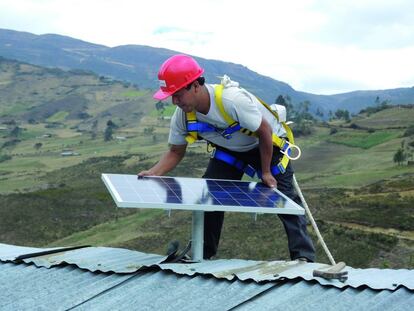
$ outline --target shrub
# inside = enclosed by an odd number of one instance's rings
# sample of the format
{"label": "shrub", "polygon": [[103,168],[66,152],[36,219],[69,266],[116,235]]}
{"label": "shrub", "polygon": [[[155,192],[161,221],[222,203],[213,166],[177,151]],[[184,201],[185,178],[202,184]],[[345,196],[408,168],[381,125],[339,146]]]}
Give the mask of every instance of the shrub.
{"label": "shrub", "polygon": [[20,142],[22,141],[18,139],[12,139],[14,140],[7,141],[4,143],[3,144],[0,149],[10,147],[12,147],[16,145]]}
{"label": "shrub", "polygon": [[404,131],[403,137],[413,136],[414,134],[414,125],[410,125],[405,132]]}
{"label": "shrub", "polygon": [[332,135],[338,132],[338,129],[336,128],[331,128],[330,131],[330,135]]}
{"label": "shrub", "polygon": [[12,156],[8,155],[0,155],[0,163],[3,162],[8,161],[6,160],[11,160],[12,158]]}

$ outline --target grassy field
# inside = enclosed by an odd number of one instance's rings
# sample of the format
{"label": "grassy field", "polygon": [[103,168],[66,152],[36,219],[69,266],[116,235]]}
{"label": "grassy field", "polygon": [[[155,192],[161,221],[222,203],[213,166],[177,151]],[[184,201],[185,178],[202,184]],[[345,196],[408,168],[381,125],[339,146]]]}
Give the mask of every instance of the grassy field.
{"label": "grassy field", "polygon": [[[43,176],[47,173],[61,168],[73,166],[93,157],[114,156],[121,154],[134,154],[139,153],[158,154],[166,150],[166,144],[168,128],[157,129],[150,135],[143,133],[143,128],[138,126],[132,128],[115,130],[113,140],[105,142],[102,133],[98,134],[93,140],[89,133],[81,133],[67,127],[52,130],[44,128],[44,124],[38,124],[34,125],[26,124],[25,129],[19,137],[20,142],[15,146],[1,149],[1,153],[12,157],[9,161],[0,162],[0,193],[5,193],[38,188],[38,177]],[[62,156],[61,153],[66,150],[74,151],[77,155],[71,156]],[[51,137],[41,137],[47,133],[51,133]],[[116,139],[117,136],[125,137],[125,140]],[[41,147],[37,149],[35,145],[40,143]],[[4,143],[6,139],[2,138],[0,142]]]}
{"label": "grassy field", "polygon": [[332,135],[328,142],[333,143],[339,144],[343,144],[347,146],[365,149],[368,149],[381,144],[385,143],[402,135],[401,130],[378,130],[372,133],[366,131],[348,130],[346,131],[341,131],[340,133]]}
{"label": "grassy field", "polygon": [[414,116],[414,108],[393,107],[395,108],[386,109],[378,112],[369,116],[364,115],[354,121],[353,121],[356,125],[367,128],[379,129],[388,128],[403,128],[413,124]]}
{"label": "grassy field", "polygon": [[383,179],[385,180],[397,176],[413,173],[414,168],[406,165],[402,166],[397,166],[393,161],[393,156],[400,146],[404,138],[402,137],[405,129],[385,130],[379,130],[374,133],[369,133],[358,129],[340,128],[337,133],[330,135],[329,129],[325,127],[318,127],[309,139],[298,139],[298,143],[302,149],[302,156],[299,160],[294,162],[294,166],[297,172],[298,178],[305,187],[317,188],[322,187],[347,187],[354,188],[363,186]]}
{"label": "grassy field", "polygon": [[[191,212],[173,212],[171,217],[158,210],[116,210],[99,177],[101,172],[135,173],[152,165],[166,148],[165,137],[157,144],[147,144],[143,141],[126,151],[124,142],[88,141],[81,157],[56,158],[66,163],[53,162],[52,158],[32,164],[29,155],[26,163],[22,158],[16,158],[16,167],[10,167],[13,173],[3,175],[5,185],[15,179],[13,174],[20,168],[21,180],[34,181],[43,188],[27,193],[2,195],[0,210],[9,211],[0,217],[1,239],[5,242],[12,241],[17,244],[41,246],[96,245],[122,247],[163,254],[170,239],[179,239],[183,245],[190,239]],[[397,167],[390,159],[394,149],[400,145],[400,138],[392,139],[382,144],[366,149],[330,143],[329,130],[322,127],[316,129],[314,135],[304,140],[299,140],[305,154],[296,166],[299,181],[324,237],[335,258],[355,267],[413,267],[414,242],[410,237],[414,235],[413,221],[414,179],[413,169],[407,166]],[[258,221],[253,221],[253,215],[239,214],[227,214],[217,258],[239,258],[265,260],[288,259],[285,233],[277,217],[259,214]],[[191,148],[187,158],[170,174],[174,176],[201,176],[209,157],[201,144],[196,148]],[[319,262],[329,262],[318,243],[317,254]],[[39,168],[39,176],[26,174],[36,166],[43,164],[49,169]],[[141,123],[146,127],[157,125],[156,119],[144,118]],[[68,135],[63,139],[73,144],[80,137]],[[34,224],[39,218],[46,219],[40,229]],[[102,152],[93,157],[94,152],[85,150],[97,150],[102,145]],[[313,229],[309,227],[310,235],[317,241]],[[165,126],[163,134],[169,130]],[[128,128],[130,132],[138,129]],[[29,218],[22,215],[34,215]],[[16,211],[10,215],[10,210]]]}
{"label": "grassy field", "polygon": [[[162,211],[117,209],[100,179],[101,172],[134,174],[153,165],[167,148],[169,121],[160,118],[148,91],[140,90],[118,82],[105,82],[95,76],[68,76],[60,71],[56,74],[29,66],[21,66],[17,71],[20,85],[15,83],[16,76],[0,72],[0,119],[3,123],[0,139],[0,156],[4,157],[0,164],[0,242],[33,246],[56,246],[90,244],[122,247],[163,254],[170,239],[179,239],[184,245],[190,237],[191,212],[173,212],[170,218]],[[406,152],[412,151],[413,137],[402,137],[406,129],[412,124],[414,108],[391,108],[369,115],[359,115],[347,123],[343,121],[315,125],[312,135],[298,138],[297,143],[302,147],[302,157],[294,163],[298,180],[324,236],[335,258],[355,267],[379,267],[414,268],[414,166],[396,165],[392,157],[403,144]],[[288,259],[285,232],[276,216],[259,215],[256,222],[250,214],[226,214],[218,258],[272,259]],[[208,161],[205,144],[199,144],[190,148],[185,160],[169,175],[201,177]],[[104,132],[109,119],[117,125],[113,130],[113,140],[104,141]],[[317,245],[318,262],[328,262],[321,248]],[[170,105],[165,109],[164,116],[171,116],[175,107]],[[57,112],[51,105],[41,103],[57,103],[64,108]],[[69,150],[75,152],[75,156],[63,157],[60,153]],[[23,72],[37,73],[38,83]],[[34,122],[26,114],[28,107],[32,107]],[[17,126],[22,129],[13,138],[11,131]],[[11,91],[17,84],[20,88],[16,94]],[[309,227],[312,238],[316,241],[313,230]],[[88,113],[79,115],[73,111]]]}

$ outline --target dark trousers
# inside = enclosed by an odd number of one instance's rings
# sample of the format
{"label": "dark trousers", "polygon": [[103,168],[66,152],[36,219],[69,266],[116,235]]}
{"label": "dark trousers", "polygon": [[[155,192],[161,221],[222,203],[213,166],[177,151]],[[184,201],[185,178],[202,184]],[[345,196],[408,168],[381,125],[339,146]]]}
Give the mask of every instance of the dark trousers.
{"label": "dark trousers", "polygon": [[[290,256],[292,260],[303,257],[313,262],[315,259],[315,250],[312,241],[307,232],[306,223],[306,217],[303,215],[290,215],[278,214],[279,217],[283,224],[287,234]],[[224,212],[206,212],[204,223],[204,259],[210,258],[216,254],[219,243],[220,236],[224,218]],[[205,178],[239,180],[243,177],[243,172],[234,167],[220,160],[211,158],[203,177]],[[293,174],[293,170],[289,162],[285,173],[274,176],[277,181],[277,189],[300,205],[300,199],[294,190],[292,182]],[[261,169],[261,162],[260,153],[258,148],[245,152],[235,152],[219,147],[218,148],[229,153],[245,163],[250,165],[257,169]],[[280,160],[281,154],[278,148],[274,146],[272,161],[272,165],[277,164]]]}

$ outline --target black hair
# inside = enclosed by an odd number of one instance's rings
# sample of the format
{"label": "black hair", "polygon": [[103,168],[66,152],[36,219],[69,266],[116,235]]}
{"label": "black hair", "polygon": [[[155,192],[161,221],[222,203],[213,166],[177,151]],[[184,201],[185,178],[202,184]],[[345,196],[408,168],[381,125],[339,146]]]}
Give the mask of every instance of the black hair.
{"label": "black hair", "polygon": [[[202,77],[198,77],[195,81],[197,81],[201,86],[204,85],[205,81],[205,78],[201,76]],[[194,81],[190,83],[186,86],[187,91],[188,90],[190,90]]]}

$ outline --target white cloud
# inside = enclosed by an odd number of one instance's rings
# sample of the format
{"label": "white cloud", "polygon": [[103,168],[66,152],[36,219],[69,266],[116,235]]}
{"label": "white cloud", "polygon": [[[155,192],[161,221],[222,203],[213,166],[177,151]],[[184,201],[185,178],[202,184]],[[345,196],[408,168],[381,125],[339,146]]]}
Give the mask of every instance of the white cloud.
{"label": "white cloud", "polygon": [[283,0],[257,0],[253,2],[225,0],[212,0],[204,2],[156,0],[145,2],[131,0],[0,0],[0,27],[31,32],[38,34],[55,33],[70,36],[91,42],[112,46],[127,44],[136,44],[167,48],[206,58],[240,63],[257,72],[288,83],[298,90],[328,94],[363,89],[376,89],[409,86],[414,84],[414,66],[411,60],[414,50],[414,3],[410,0],[347,0],[299,0],[290,2]]}
{"label": "white cloud", "polygon": [[348,1],[339,0],[335,1],[317,1],[312,10],[323,12],[325,18],[320,30],[316,33],[310,33],[306,34],[313,40],[330,44],[341,45],[345,46],[350,45],[357,46],[366,49],[385,49],[414,46],[414,2],[410,0],[404,0],[386,1],[380,0]]}

